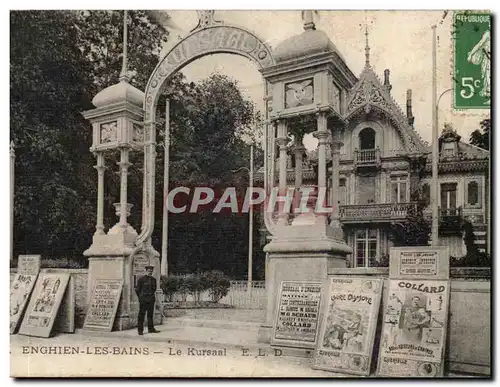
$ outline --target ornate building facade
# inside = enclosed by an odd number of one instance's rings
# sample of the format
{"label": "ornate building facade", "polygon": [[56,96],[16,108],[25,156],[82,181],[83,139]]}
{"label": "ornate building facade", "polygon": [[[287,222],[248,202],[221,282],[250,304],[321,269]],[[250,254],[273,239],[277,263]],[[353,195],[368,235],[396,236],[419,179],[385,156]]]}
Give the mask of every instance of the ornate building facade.
{"label": "ornate building facade", "polygon": [[[379,265],[394,244],[394,229],[408,220],[409,211],[416,211],[419,200],[425,203],[424,216],[431,220],[430,196],[431,170],[431,147],[421,139],[414,125],[411,90],[407,91],[405,113],[398,105],[391,94],[390,70],[386,69],[381,81],[370,64],[368,40],[367,35],[365,67],[352,87],[338,99],[343,125],[339,126],[341,148],[337,187],[331,180],[338,174],[330,173],[335,150],[332,145],[326,155],[330,163],[328,172],[329,204],[338,207],[338,217],[342,226],[345,240],[352,250],[349,258],[351,267],[367,267]],[[439,139],[438,185],[439,189],[437,197],[439,209],[439,245],[450,245],[450,255],[462,258],[466,253],[465,235],[469,226],[469,238],[481,252],[489,252],[488,234],[490,218],[489,213],[489,152],[466,143],[461,138],[450,126],[446,124]],[[316,185],[318,150],[306,151],[302,140],[305,132],[288,130],[290,141],[287,146],[287,186],[297,188],[297,180],[303,185]],[[313,101],[314,83],[308,79],[290,84],[283,91],[289,104],[301,105]],[[299,39],[295,38],[293,47],[286,41],[276,48],[277,55],[284,52],[288,61],[295,55],[302,57],[317,55],[317,44],[309,44],[305,38]],[[272,181],[278,175],[280,147],[271,143],[273,166]],[[318,81],[329,83],[327,89],[334,93],[336,89],[333,79],[326,77]],[[255,175],[256,184],[263,181],[264,169]],[[330,41],[322,47],[324,51],[337,49]],[[289,127],[306,127],[309,123],[305,120]],[[298,47],[297,42],[303,42],[304,47]],[[266,228],[262,227],[262,234],[266,233]],[[290,220],[293,224],[293,213]]]}

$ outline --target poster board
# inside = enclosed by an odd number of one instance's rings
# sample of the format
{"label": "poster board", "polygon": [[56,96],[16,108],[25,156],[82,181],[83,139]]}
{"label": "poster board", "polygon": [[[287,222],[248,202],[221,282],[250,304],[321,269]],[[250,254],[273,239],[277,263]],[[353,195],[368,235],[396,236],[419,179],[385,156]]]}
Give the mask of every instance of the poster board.
{"label": "poster board", "polygon": [[277,302],[276,313],[271,340],[271,345],[304,348],[314,348],[316,344],[322,293],[321,282],[295,281],[282,281],[281,284]]}
{"label": "poster board", "polygon": [[383,279],[368,277],[361,278],[349,276],[329,276],[324,284],[325,291],[318,343],[313,355],[312,368],[317,369],[363,375],[369,375],[381,296],[383,285]]}
{"label": "poster board", "polygon": [[67,333],[75,333],[75,315],[76,299],[75,290],[74,279],[71,275],[69,281],[63,297],[55,322],[53,330],[56,332]]}
{"label": "poster board", "polygon": [[420,279],[416,280],[398,279],[390,279],[385,305],[377,371],[377,376],[396,377],[436,377],[443,376],[444,356],[446,341],[450,288],[450,280],[432,280]]}
{"label": "poster board", "polygon": [[65,291],[70,277],[69,273],[41,273],[38,277],[35,287],[20,328],[19,333],[23,335],[43,337],[47,338],[49,337]]}
{"label": "poster board", "polygon": [[35,286],[36,280],[38,274],[21,274],[17,273],[13,281],[10,290],[10,334],[16,333],[23,316],[31,294]]}
{"label": "poster board", "polygon": [[17,274],[23,274],[38,275],[41,265],[41,255],[18,255],[18,261]]}
{"label": "poster board", "polygon": [[438,279],[449,279],[449,259],[450,255],[448,246],[420,246],[416,247],[391,247],[390,252],[389,278],[395,278],[408,279],[415,278]]}
{"label": "poster board", "polygon": [[96,279],[94,285],[86,316],[83,328],[91,330],[111,331],[113,326],[123,287],[123,279]]}

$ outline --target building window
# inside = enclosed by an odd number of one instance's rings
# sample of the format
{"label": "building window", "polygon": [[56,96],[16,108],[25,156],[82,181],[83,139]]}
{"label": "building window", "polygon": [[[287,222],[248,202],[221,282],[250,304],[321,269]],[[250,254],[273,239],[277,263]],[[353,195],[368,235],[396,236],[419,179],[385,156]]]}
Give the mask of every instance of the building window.
{"label": "building window", "polygon": [[467,190],[467,203],[470,205],[477,205],[479,202],[479,186],[477,182],[473,181],[468,183]]}
{"label": "building window", "polygon": [[369,229],[360,229],[356,231],[355,238],[355,245],[356,267],[370,267],[370,262],[376,259],[377,253],[377,230],[368,228]]}
{"label": "building window", "polygon": [[442,183],[441,186],[441,206],[442,210],[455,209],[457,204],[456,200],[457,198],[457,183]]}
{"label": "building window", "polygon": [[340,205],[344,205],[347,204],[347,195],[346,184],[346,180],[345,178],[341,178],[340,180],[339,178],[339,195],[340,195],[339,199]]}
{"label": "building window", "polygon": [[391,178],[391,203],[402,203],[407,202],[407,176],[396,176]]}
{"label": "building window", "polygon": [[455,154],[455,145],[457,145],[453,142],[444,142],[442,145],[442,156],[445,157],[453,157]]}
{"label": "building window", "polygon": [[375,131],[371,128],[367,127],[369,128],[364,128],[359,134],[359,148],[362,150],[375,149]]}
{"label": "building window", "polygon": [[428,205],[430,204],[430,197],[431,199],[430,190],[430,186],[428,183],[424,183],[422,187],[422,199],[425,204]]}

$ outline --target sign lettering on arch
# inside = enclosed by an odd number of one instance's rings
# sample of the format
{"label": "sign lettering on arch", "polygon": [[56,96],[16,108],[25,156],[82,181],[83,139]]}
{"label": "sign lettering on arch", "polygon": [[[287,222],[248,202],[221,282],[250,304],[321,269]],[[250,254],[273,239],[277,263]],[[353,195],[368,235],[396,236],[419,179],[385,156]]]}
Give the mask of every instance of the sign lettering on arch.
{"label": "sign lettering on arch", "polygon": [[164,57],[155,70],[146,89],[146,119],[152,107],[155,97],[159,92],[164,80],[171,74],[189,63],[195,59],[208,54],[217,53],[232,53],[245,56],[254,61],[258,64],[260,68],[265,68],[274,64],[274,60],[272,56],[271,52],[264,42],[255,35],[244,29],[227,25],[212,25],[205,28],[199,29],[195,31],[180,42]]}

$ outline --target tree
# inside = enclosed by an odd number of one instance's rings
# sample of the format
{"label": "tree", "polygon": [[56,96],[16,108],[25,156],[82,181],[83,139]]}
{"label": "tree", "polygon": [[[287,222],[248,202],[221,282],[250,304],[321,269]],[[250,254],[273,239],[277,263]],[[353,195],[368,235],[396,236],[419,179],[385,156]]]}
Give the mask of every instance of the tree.
{"label": "tree", "polygon": [[422,196],[420,186],[414,185],[415,189],[412,189],[410,200],[417,203],[409,207],[406,214],[406,219],[402,222],[391,225],[391,230],[390,237],[396,247],[405,246],[425,246],[429,244],[431,229],[431,223],[429,219],[425,217],[423,212],[427,204],[425,200]]}
{"label": "tree", "polygon": [[470,144],[477,146],[486,150],[489,150],[490,133],[491,123],[491,119],[485,119],[480,122],[481,131],[477,129],[471,133],[470,140]]}
{"label": "tree", "polygon": [[[13,11],[10,15],[11,80],[10,89],[11,138],[16,147],[15,218],[15,254],[30,252],[55,257],[80,255],[90,244],[95,225],[96,185],[95,161],[89,150],[91,143],[91,127],[81,114],[85,110],[93,108],[90,100],[98,91],[117,82],[121,64],[121,49],[123,12],[105,11]],[[139,70],[133,80],[142,89],[152,68],[159,60],[158,54],[167,33],[159,26],[154,26],[141,11],[130,12],[129,61],[130,69]],[[106,193],[107,219],[116,219],[112,205],[117,199],[117,176],[108,172],[111,182]],[[130,186],[140,187],[140,178],[131,173]],[[113,166],[112,159],[107,161],[108,166]],[[142,191],[136,188],[130,192]]]}

